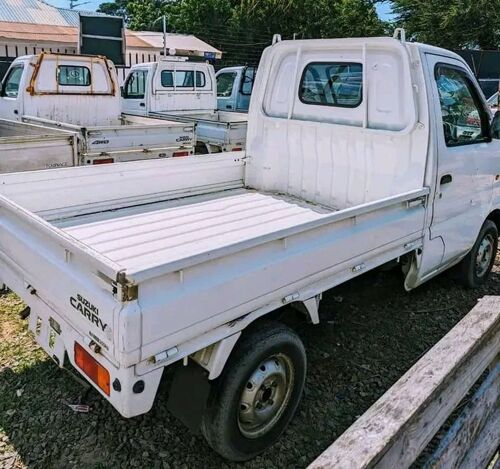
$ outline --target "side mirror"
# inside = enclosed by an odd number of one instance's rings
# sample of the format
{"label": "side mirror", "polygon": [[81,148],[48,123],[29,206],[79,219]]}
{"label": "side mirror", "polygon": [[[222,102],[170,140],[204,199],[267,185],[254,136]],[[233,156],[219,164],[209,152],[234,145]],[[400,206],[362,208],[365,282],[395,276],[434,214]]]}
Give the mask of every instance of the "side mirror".
{"label": "side mirror", "polygon": [[493,119],[491,123],[491,137],[494,139],[500,139],[500,111],[496,111],[496,112]]}
{"label": "side mirror", "polygon": [[125,97],[125,91],[123,86],[120,86],[120,94],[122,98]]}

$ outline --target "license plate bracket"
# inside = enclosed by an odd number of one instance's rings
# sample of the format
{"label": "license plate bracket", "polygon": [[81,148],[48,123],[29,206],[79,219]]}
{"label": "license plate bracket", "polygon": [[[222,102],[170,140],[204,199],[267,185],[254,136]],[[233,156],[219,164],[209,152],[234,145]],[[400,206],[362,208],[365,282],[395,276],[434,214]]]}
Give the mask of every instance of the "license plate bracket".
{"label": "license plate bracket", "polygon": [[63,367],[66,349],[64,342],[61,336],[61,332],[60,327],[58,331],[52,327],[52,324],[59,324],[51,318],[48,319],[33,313],[33,310],[29,318],[29,328],[34,335],[36,341],[53,360],[59,367]]}

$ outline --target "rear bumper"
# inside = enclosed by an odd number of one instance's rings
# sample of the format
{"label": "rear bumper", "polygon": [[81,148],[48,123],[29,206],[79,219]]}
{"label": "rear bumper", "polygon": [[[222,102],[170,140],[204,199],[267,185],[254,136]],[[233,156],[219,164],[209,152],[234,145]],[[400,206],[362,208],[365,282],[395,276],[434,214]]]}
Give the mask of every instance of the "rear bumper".
{"label": "rear bumper", "polygon": [[[91,339],[80,333],[73,327],[58,313],[37,295],[28,289],[22,277],[15,272],[0,259],[0,284],[3,283],[19,295],[31,310],[29,318],[29,328],[33,333],[36,341],[55,362],[58,366],[63,367],[68,360],[81,375],[87,381],[124,417],[128,418],[140,415],[149,411],[153,405],[164,368],[157,369],[138,377],[135,372],[135,366],[123,367],[99,353],[95,353],[89,346]],[[83,346],[86,351],[99,363],[108,370],[110,377],[110,392],[109,396],[105,393],[79,369],[75,362],[74,346],[76,342]]]}

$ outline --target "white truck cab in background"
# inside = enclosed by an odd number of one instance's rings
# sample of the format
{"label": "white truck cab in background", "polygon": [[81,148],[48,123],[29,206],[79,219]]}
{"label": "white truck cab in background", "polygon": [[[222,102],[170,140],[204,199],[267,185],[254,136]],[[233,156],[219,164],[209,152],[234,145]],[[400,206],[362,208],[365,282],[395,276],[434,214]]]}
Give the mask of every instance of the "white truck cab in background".
{"label": "white truck cab in background", "polygon": [[[391,38],[354,38],[350,39],[282,41],[264,50],[250,104],[247,152],[231,152],[215,155],[0,175],[0,279],[30,306],[29,326],[44,349],[61,367],[68,361],[126,418],[150,411],[165,368],[177,362],[169,395],[169,408],[190,427],[200,429],[211,446],[228,460],[243,461],[263,451],[281,435],[296,411],[303,389],[306,371],[306,352],[290,318],[295,312],[316,325],[321,319],[318,308],[323,292],[372,269],[388,264],[402,267],[405,289],[410,290],[455,265],[460,281],[469,288],[486,283],[496,257],[500,224],[500,112],[493,118],[469,66],[457,55],[447,50]],[[147,65],[142,80],[162,80],[161,72],[150,76]]]}
{"label": "white truck cab in background", "polygon": [[213,66],[205,62],[193,62],[184,57],[166,57],[157,62],[139,64],[132,66],[125,81],[122,93],[122,111],[127,114],[152,117],[196,124],[196,153],[211,153],[240,150],[246,148],[247,114],[217,110],[216,80]]}
{"label": "white truck cab in background", "polygon": [[247,112],[249,108],[250,100],[256,73],[256,68],[248,66],[235,66],[233,67],[226,67],[221,69],[216,73],[217,89],[217,106],[219,110]]}
{"label": "white truck cab in background", "polygon": [[17,120],[78,133],[79,137],[79,164],[92,164],[176,156],[186,156],[193,153],[194,125],[136,117],[126,117],[121,114],[119,89],[114,65],[104,57],[42,53],[38,55],[18,57],[12,64],[3,80],[0,95],[0,119]]}

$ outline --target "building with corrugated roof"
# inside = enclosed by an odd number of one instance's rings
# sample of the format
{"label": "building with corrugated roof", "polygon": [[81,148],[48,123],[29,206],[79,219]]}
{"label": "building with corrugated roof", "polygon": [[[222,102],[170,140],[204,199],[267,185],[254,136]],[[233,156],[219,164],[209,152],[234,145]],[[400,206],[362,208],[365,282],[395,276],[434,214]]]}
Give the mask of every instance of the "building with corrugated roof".
{"label": "building with corrugated roof", "polygon": [[[76,54],[79,40],[79,11],[55,7],[41,0],[0,0],[0,78],[2,77],[11,61],[18,56],[38,53],[44,51]],[[124,78],[126,71],[132,64],[153,61],[158,59],[163,49],[163,34],[155,32],[138,32],[126,30],[125,38],[126,44],[125,67],[117,67],[120,80]],[[223,53],[193,35],[170,34],[166,36],[167,48],[176,50],[177,55],[185,55],[221,58]],[[83,12],[87,15],[107,16],[96,12]]]}

